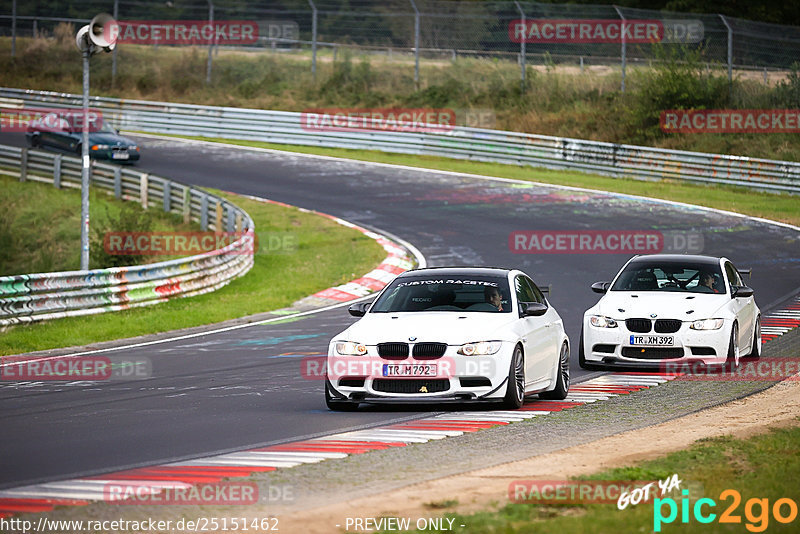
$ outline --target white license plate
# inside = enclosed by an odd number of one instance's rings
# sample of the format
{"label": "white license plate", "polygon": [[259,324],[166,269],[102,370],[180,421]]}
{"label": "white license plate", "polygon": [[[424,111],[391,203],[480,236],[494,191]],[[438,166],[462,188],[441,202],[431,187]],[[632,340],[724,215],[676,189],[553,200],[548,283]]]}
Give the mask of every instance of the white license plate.
{"label": "white license plate", "polygon": [[674,346],[674,336],[639,335],[630,335],[630,345],[637,346]]}
{"label": "white license plate", "polygon": [[125,160],[129,159],[129,154],[125,152],[126,153],[118,152],[112,152],[111,156],[113,160],[114,159],[118,159]]}
{"label": "white license plate", "polygon": [[384,377],[433,377],[437,376],[437,364],[383,364],[382,373]]}

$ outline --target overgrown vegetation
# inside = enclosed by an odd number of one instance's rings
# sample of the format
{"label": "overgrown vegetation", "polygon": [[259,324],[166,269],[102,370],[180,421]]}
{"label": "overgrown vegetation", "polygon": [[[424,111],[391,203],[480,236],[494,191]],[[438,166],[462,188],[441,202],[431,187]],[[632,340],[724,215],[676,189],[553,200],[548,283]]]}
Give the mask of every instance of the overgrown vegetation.
{"label": "overgrown vegetation", "polygon": [[[737,72],[730,84],[725,68],[706,62],[702,52],[678,48],[653,50],[658,60],[652,66],[629,66],[625,94],[620,91],[621,76],[618,67],[588,67],[583,71],[576,66],[546,64],[529,66],[524,91],[520,85],[518,64],[489,58],[423,59],[420,69],[421,87],[415,88],[413,57],[400,54],[355,56],[339,49],[335,59],[329,50],[319,51],[317,80],[312,79],[309,53],[295,50],[247,52],[222,50],[214,59],[212,84],[205,85],[206,49],[125,45],[119,48],[118,75],[112,84],[110,55],[102,54],[92,59],[92,93],[106,96],[296,111],[316,107],[443,107],[459,109],[490,109],[496,116],[495,128],[526,132],[634,144],[792,160],[800,160],[800,145],[795,134],[666,134],[659,129],[658,118],[662,109],[765,108],[797,109],[800,105],[800,63],[765,85],[759,73]],[[8,38],[0,40],[0,72],[4,73],[2,85],[37,89],[79,92],[81,87],[80,61],[73,42],[74,28],[62,24],[51,39],[18,39],[18,58],[10,59]]]}

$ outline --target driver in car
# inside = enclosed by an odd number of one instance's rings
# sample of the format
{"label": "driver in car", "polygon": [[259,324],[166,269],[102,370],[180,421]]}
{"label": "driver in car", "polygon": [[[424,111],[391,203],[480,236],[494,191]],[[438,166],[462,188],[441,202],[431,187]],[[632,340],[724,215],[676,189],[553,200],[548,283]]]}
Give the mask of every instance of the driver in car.
{"label": "driver in car", "polygon": [[500,292],[497,287],[489,286],[485,286],[484,291],[484,295],[485,301],[495,307],[499,311],[503,311],[502,304],[502,297]]}
{"label": "driver in car", "polygon": [[714,281],[714,277],[711,273],[707,272],[703,272],[700,276],[698,290],[705,293],[719,293],[719,291],[713,287]]}

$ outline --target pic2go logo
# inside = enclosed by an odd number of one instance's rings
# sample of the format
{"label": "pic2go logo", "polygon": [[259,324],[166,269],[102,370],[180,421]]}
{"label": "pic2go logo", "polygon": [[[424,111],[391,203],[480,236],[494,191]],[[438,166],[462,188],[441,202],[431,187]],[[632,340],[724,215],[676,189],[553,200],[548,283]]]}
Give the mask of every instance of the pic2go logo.
{"label": "pic2go logo", "polygon": [[[710,510],[717,506],[717,502],[709,498],[698,499],[692,507],[689,500],[689,491],[683,489],[680,507],[674,498],[654,499],[653,524],[654,532],[662,532],[662,524],[672,524],[677,518],[679,511],[681,515],[681,523],[686,524],[690,522],[690,511],[697,522],[705,524],[714,522],[718,516]],[[751,498],[744,504],[745,526],[749,532],[764,532],[769,526],[770,515],[779,523],[787,524],[793,522],[798,516],[798,504],[790,498],[781,498],[774,501],[771,508],[769,498]],[[737,490],[729,489],[721,492],[719,496],[720,501],[732,500],[730,504],[719,517],[718,522],[722,524],[742,524],[742,517],[735,513],[742,501],[741,495]],[[666,517],[665,507],[668,511]]]}

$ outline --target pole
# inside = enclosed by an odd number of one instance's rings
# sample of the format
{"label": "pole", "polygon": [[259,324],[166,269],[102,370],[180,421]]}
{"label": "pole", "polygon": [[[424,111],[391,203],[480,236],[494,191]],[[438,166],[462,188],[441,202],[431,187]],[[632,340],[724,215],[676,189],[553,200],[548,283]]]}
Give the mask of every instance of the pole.
{"label": "pole", "polygon": [[732,84],[732,70],[733,48],[733,31],[727,20],[723,15],[719,14],[719,16],[727,29],[727,61],[729,84]]}
{"label": "pole", "polygon": [[[520,55],[521,77],[521,92],[525,93],[526,71],[526,41],[524,33],[520,43]],[[515,0],[515,4],[520,14],[523,28],[526,28],[526,16],[524,11],[517,0]]]}
{"label": "pole", "polygon": [[211,0],[207,0],[209,8],[209,25],[211,29],[212,38],[210,38],[209,43],[208,60],[207,65],[206,84],[210,84],[211,82],[212,63],[213,47],[214,43],[213,36],[215,32],[213,31],[214,25],[214,8],[213,4]]}
{"label": "pole", "polygon": [[14,58],[16,54],[16,28],[17,6],[17,0],[12,0],[12,32],[11,55]]}
{"label": "pole", "polygon": [[[112,86],[114,86],[117,73],[117,50],[116,46],[112,52]],[[113,14],[113,18],[118,22],[118,0],[114,0]]]}
{"label": "pole", "polygon": [[317,9],[314,4],[312,0],[308,0],[309,3],[312,9],[312,75],[314,82],[316,82],[317,52]]}
{"label": "pole", "polygon": [[88,45],[82,53],[83,59],[83,111],[81,153],[82,161],[81,186],[81,271],[89,271],[89,173],[90,169],[89,144],[89,123],[88,118],[89,96],[89,66],[90,48]]}
{"label": "pole", "polygon": [[626,41],[624,33],[625,29],[625,18],[620,9],[614,4],[614,9],[616,10],[622,21],[620,30],[621,40],[621,92],[625,94],[626,86]]}
{"label": "pole", "polygon": [[419,91],[419,60],[420,38],[420,13],[416,5],[414,0],[409,0],[414,10],[415,14],[415,75],[414,73],[415,88]]}

